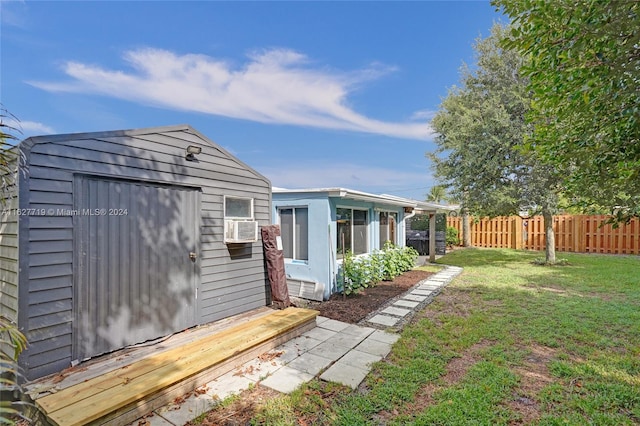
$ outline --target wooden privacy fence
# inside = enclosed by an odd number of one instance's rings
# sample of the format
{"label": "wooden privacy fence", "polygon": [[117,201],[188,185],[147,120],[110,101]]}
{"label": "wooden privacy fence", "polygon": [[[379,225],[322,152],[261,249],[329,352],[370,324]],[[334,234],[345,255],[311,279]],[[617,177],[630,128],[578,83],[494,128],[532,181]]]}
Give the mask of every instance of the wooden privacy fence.
{"label": "wooden privacy fence", "polygon": [[[590,253],[629,254],[640,254],[640,218],[633,218],[629,224],[621,224],[615,230],[612,225],[600,225],[610,217],[606,215],[560,215],[553,218],[553,222],[557,251]],[[478,247],[541,250],[545,249],[545,239],[544,221],[542,216],[536,216],[525,219],[517,216],[491,218],[470,218],[470,234],[472,246]],[[447,226],[457,228],[462,242],[462,217],[447,217]]]}

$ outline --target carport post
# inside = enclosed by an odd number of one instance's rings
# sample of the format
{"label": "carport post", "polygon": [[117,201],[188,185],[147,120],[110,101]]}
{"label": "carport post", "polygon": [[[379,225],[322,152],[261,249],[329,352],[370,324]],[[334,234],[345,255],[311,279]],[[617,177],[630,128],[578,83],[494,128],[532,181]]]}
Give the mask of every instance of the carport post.
{"label": "carport post", "polygon": [[436,258],[436,215],[437,214],[433,213],[428,215],[430,219],[429,226],[429,262],[435,262]]}

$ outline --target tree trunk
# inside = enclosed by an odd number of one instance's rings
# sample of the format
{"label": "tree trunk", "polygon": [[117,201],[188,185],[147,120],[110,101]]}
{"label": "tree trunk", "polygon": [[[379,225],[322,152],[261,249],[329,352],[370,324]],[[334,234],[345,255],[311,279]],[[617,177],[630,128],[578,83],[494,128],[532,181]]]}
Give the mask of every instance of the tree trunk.
{"label": "tree trunk", "polygon": [[470,222],[469,214],[467,209],[463,207],[462,210],[462,233],[463,247],[471,247]]}
{"label": "tree trunk", "polygon": [[545,261],[548,263],[556,263],[555,244],[555,234],[553,228],[553,216],[550,210],[546,208],[542,209],[543,220],[544,218],[545,234],[546,238],[545,247],[546,252],[545,257]]}

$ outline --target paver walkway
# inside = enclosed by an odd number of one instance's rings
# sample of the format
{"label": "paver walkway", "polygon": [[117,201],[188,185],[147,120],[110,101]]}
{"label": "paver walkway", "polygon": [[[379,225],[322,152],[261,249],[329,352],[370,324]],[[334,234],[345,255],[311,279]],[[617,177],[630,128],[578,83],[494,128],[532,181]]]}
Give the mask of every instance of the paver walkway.
{"label": "paver walkway", "polygon": [[220,377],[206,386],[204,392],[187,398],[179,404],[170,404],[154,411],[153,415],[145,419],[146,423],[137,421],[132,425],[169,426],[180,426],[215,407],[219,401],[244,390],[257,383],[284,393],[291,392],[304,383],[318,376],[323,380],[341,383],[356,389],[369,372],[372,364],[384,358],[391,350],[392,345],[400,338],[399,334],[389,331],[399,331],[410,317],[433,300],[443,287],[463,270],[458,267],[446,266],[443,270],[422,281],[408,291],[371,314],[357,325],[350,324],[323,317],[317,317],[317,327],[234,370]]}

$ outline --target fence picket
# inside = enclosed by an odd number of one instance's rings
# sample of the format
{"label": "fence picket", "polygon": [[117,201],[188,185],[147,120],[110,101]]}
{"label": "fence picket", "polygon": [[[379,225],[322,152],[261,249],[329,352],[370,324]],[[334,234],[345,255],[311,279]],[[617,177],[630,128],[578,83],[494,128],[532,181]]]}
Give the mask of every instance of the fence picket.
{"label": "fence picket", "polygon": [[[640,254],[640,218],[633,218],[629,224],[621,224],[616,230],[609,224],[601,226],[602,222],[609,218],[605,215],[559,215],[554,217],[554,229],[556,237],[556,250],[570,252],[625,254]],[[524,219],[518,216],[491,218],[470,218],[470,238],[472,245],[476,247],[499,248],[511,248],[533,250],[544,250],[545,246],[544,220],[540,215]],[[447,225],[456,228],[462,242],[462,217],[447,217]]]}

